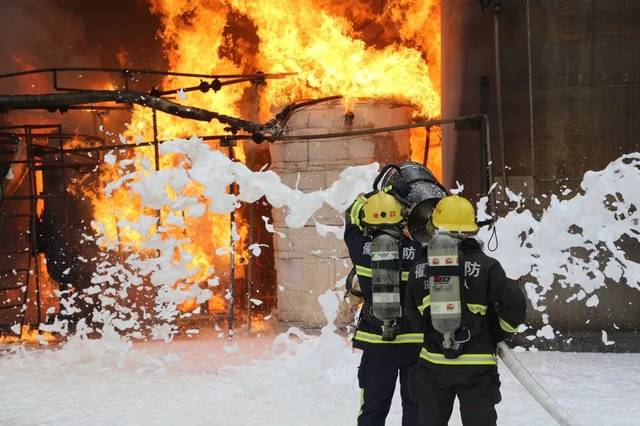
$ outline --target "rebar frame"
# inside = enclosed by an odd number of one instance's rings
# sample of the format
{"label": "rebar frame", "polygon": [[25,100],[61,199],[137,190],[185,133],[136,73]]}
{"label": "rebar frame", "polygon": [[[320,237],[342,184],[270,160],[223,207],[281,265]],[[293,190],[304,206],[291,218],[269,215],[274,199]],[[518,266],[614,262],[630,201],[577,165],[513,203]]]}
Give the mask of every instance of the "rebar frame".
{"label": "rebar frame", "polygon": [[[38,245],[38,227],[37,204],[38,200],[52,198],[63,198],[65,205],[64,228],[64,240],[68,243],[69,235],[68,198],[65,190],[58,194],[54,193],[38,193],[36,175],[37,171],[53,168],[61,169],[63,178],[63,189],[67,186],[65,168],[77,168],[77,164],[65,162],[64,157],[64,140],[78,137],[79,136],[62,133],[62,128],[60,124],[50,125],[30,124],[22,125],[4,126],[0,127],[0,137],[9,137],[26,144],[27,160],[0,161],[0,165],[27,164],[27,170],[29,194],[24,196],[0,196],[0,202],[13,201],[29,201],[29,213],[23,216],[29,218],[29,247],[24,251],[20,251],[14,254],[28,255],[27,268],[18,272],[25,272],[24,284],[15,286],[0,288],[0,292],[24,288],[22,301],[12,304],[0,306],[0,310],[11,308],[22,305],[22,315],[20,321],[20,337],[21,339],[27,316],[27,308],[30,303],[29,296],[29,277],[33,275],[37,324],[28,324],[39,327],[42,322],[42,313],[41,286],[42,281]],[[59,150],[33,143],[37,139],[58,139]],[[43,157],[51,154],[59,154],[54,156],[58,164],[43,164]],[[47,133],[40,133],[43,131],[50,131]],[[0,253],[4,255],[11,253]]]}

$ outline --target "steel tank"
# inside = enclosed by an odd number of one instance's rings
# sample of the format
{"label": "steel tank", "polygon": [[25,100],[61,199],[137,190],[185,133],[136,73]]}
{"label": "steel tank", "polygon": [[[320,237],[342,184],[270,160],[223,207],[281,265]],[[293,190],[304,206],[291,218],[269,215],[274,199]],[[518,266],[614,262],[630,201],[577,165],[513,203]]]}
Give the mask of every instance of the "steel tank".
{"label": "steel tank", "polygon": [[[442,0],[442,114],[446,117],[486,112],[491,120],[492,167],[495,180],[529,197],[558,192],[565,187],[577,190],[585,171],[599,170],[623,154],[640,150],[640,47],[640,2],[620,0],[559,0],[555,1],[509,0],[484,2],[488,7],[483,12],[477,0]],[[559,338],[552,345],[577,349],[640,350],[636,331],[640,326],[640,291],[611,282],[608,288],[597,292],[600,302],[598,308],[587,308],[584,303],[564,303],[566,289],[548,296],[547,311],[555,328],[576,337],[570,344]],[[480,170],[476,165],[480,142],[475,133],[443,128],[443,163],[445,183],[450,186],[457,180],[465,184],[465,194],[477,197],[481,192]],[[602,346],[600,330],[610,330],[617,343],[614,348]],[[545,204],[528,203],[534,214],[540,214]],[[640,256],[640,249],[631,244],[628,253],[636,259]],[[539,315],[530,315],[533,326],[542,325]]]}

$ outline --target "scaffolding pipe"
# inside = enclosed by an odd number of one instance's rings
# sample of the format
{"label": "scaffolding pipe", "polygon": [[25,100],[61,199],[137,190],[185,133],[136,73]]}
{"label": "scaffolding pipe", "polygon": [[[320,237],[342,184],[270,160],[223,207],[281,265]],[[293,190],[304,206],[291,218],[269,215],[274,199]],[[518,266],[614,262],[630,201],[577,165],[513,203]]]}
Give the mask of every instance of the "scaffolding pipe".
{"label": "scaffolding pipe", "polygon": [[[62,177],[62,186],[61,191],[63,195],[64,211],[64,238],[65,250],[69,249],[70,242],[70,238],[69,236],[70,232],[69,209],[69,199],[67,191],[67,176],[66,169],[68,165],[65,164],[64,155],[60,153],[59,157],[60,164],[58,165],[61,171]],[[64,138],[60,137],[58,140],[59,149],[61,150],[64,149]],[[62,134],[62,126],[58,124],[58,134]],[[41,163],[40,169],[43,169],[45,165]]]}
{"label": "scaffolding pipe", "polygon": [[[233,235],[235,219],[235,208],[229,213],[230,221],[229,229],[230,231],[230,244],[229,259],[230,263],[229,270],[229,301],[228,324],[227,337],[230,341],[233,337],[234,317],[234,298],[235,276],[235,261],[234,240]],[[234,161],[233,145],[234,145],[233,141],[228,141],[228,155],[230,160]],[[235,190],[235,184],[232,182],[229,187],[230,194],[234,194]]]}
{"label": "scaffolding pipe", "polygon": [[[247,330],[249,334],[252,332],[252,298],[254,267],[253,255],[250,249],[248,252],[247,277]],[[249,227],[248,243],[250,247],[253,244],[254,236],[254,208],[253,203],[248,205]]]}
{"label": "scaffolding pipe", "polygon": [[431,127],[427,126],[429,127],[425,127],[426,134],[425,137],[425,146],[423,156],[423,164],[426,168],[427,167],[429,154],[430,144],[430,139]]}
{"label": "scaffolding pipe", "polygon": [[152,111],[153,133],[154,160],[155,162],[155,170],[158,171],[160,170],[160,166],[159,143],[158,138],[157,117],[157,113],[155,107]]}
{"label": "scaffolding pipe", "polygon": [[[252,300],[255,260],[250,249],[248,250],[247,273],[247,330],[249,334],[252,332]],[[253,80],[254,104],[251,119],[256,122],[259,122],[260,118],[260,88],[266,84],[265,80]],[[254,219],[255,215],[255,207],[253,202],[248,205],[249,227],[248,246],[254,245],[255,231]]]}
{"label": "scaffolding pipe", "polygon": [[531,26],[530,23],[530,0],[526,0],[527,45],[528,65],[528,79],[529,101],[530,139],[531,173],[533,181],[535,182],[535,150],[534,127],[533,93],[532,64]]}
{"label": "scaffolding pipe", "polygon": [[294,72],[272,73],[250,74],[209,74],[189,73],[170,71],[142,69],[115,68],[99,67],[58,67],[56,68],[48,68],[27,70],[0,75],[0,79],[42,73],[75,72],[98,72],[111,73],[134,74],[159,75],[164,76],[176,76],[196,78],[246,78],[250,77],[257,78],[280,78],[298,74]]}
{"label": "scaffolding pipe", "polygon": [[[31,216],[30,231],[30,258],[33,258],[34,264],[34,273],[36,304],[36,319],[38,326],[38,335],[39,333],[39,326],[41,322],[41,311],[40,278],[40,269],[37,246],[37,199],[38,195],[35,171],[35,162],[33,144],[31,129],[27,129],[27,150],[29,162],[29,168],[30,190],[31,194],[30,201]],[[28,307],[23,314],[26,316]],[[28,284],[27,286],[27,294],[28,292]]]}
{"label": "scaffolding pipe", "polygon": [[494,14],[494,56],[495,62],[496,84],[497,111],[498,129],[498,133],[500,146],[502,165],[502,175],[504,182],[504,186],[508,187],[508,179],[506,171],[505,144],[504,139],[503,114],[502,96],[500,52],[499,14],[502,10],[497,5]]}

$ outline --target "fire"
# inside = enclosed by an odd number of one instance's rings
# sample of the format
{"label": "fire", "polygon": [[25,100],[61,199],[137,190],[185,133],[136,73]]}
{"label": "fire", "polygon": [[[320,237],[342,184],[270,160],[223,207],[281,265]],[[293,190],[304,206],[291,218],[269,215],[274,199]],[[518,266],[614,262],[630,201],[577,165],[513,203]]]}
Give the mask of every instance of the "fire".
{"label": "fire", "polygon": [[40,332],[36,329],[31,328],[27,325],[22,325],[20,335],[12,336],[0,336],[0,345],[19,343],[36,344],[45,344],[58,342],[59,338],[52,333],[44,332]]}
{"label": "fire", "polygon": [[[176,101],[222,113],[262,121],[272,116],[273,111],[292,101],[339,94],[345,97],[347,105],[357,98],[387,99],[414,105],[416,117],[438,117],[440,112],[440,0],[389,0],[382,5],[366,0],[351,2],[332,0],[301,0],[294,2],[267,0],[211,0],[196,2],[189,0],[148,0],[152,12],[160,16],[162,24],[160,34],[171,69],[201,73],[230,74],[265,72],[294,72],[298,74],[287,78],[270,80],[261,89],[259,99],[253,98],[250,83],[225,86],[218,93],[193,91]],[[193,272],[187,283],[175,283],[181,286],[189,283],[201,285],[228,270],[228,253],[215,254],[219,248],[229,249],[230,223],[228,215],[216,215],[206,211],[202,215],[189,212],[146,211],[133,193],[122,187],[107,196],[99,194],[93,196],[95,226],[104,235],[103,244],[136,250],[147,236],[126,225],[144,215],[157,217],[163,238],[173,237],[184,241],[173,261],[188,260],[188,266]],[[158,112],[156,118],[159,139],[224,133],[224,126],[216,122],[207,123],[185,120]],[[125,135],[130,140],[153,140],[152,111],[135,106],[131,122]],[[240,217],[236,227],[240,237],[235,243],[237,275],[240,279],[244,274],[242,251],[246,251],[248,226]],[[137,148],[129,167],[139,170],[155,162],[153,147]],[[412,135],[413,159],[422,163],[424,148],[424,131],[416,130]],[[116,164],[102,166],[100,179],[103,185],[126,173]],[[192,79],[170,76],[163,79],[162,88],[179,88],[198,84]],[[224,311],[227,303],[216,287],[210,287],[214,294],[208,303],[209,311]],[[433,136],[429,166],[440,177],[439,152],[438,138]],[[178,159],[170,154],[160,158],[160,168],[174,164]],[[258,101],[262,117],[250,117],[246,111]],[[198,304],[190,298],[179,307],[185,312],[196,309]],[[189,189],[193,196],[207,202],[200,187],[194,186]],[[241,145],[235,151],[236,158],[244,162],[244,152]],[[175,227],[166,224],[169,217],[184,225]],[[120,62],[127,61],[124,50],[117,55]]]}
{"label": "fire", "polygon": [[[389,0],[381,7],[366,0],[345,3],[333,0],[316,1],[308,0],[293,2],[242,0],[212,1],[196,6],[186,0],[150,0],[153,12],[160,15],[164,26],[161,35],[167,49],[170,65],[175,69],[194,69],[204,72],[230,73],[263,71],[274,72],[297,72],[295,76],[268,82],[261,95],[263,120],[269,118],[273,109],[295,100],[339,94],[344,96],[348,106],[354,98],[387,98],[415,105],[417,117],[436,117],[440,115],[440,0]],[[224,87],[224,96],[191,92],[188,100],[196,105],[236,115],[245,92],[242,86]],[[168,136],[214,133],[220,130],[220,126],[182,121],[168,128]],[[439,137],[431,137],[429,165],[438,178],[442,178]],[[412,160],[423,162],[425,133],[423,129],[412,130]],[[180,87],[180,79],[170,78],[165,80],[168,87]],[[374,27],[377,38],[371,40],[370,29]],[[163,117],[166,121],[176,122],[171,117]]]}
{"label": "fire", "polygon": [[[297,75],[290,78],[270,82],[267,86],[267,95],[272,105],[278,105],[302,98],[342,94],[348,102],[356,98],[385,98],[408,101],[415,105],[419,115],[429,116],[438,115],[440,107],[440,97],[430,77],[430,69],[420,50],[403,44],[401,39],[380,49],[374,46],[367,46],[364,41],[355,37],[352,23],[344,16],[336,15],[330,1],[323,4],[311,0],[294,2],[231,0],[230,7],[249,17],[256,26],[260,44],[256,64],[258,68],[274,72],[295,71]],[[424,10],[424,2],[414,2],[417,9]],[[390,7],[396,6],[390,1]]]}

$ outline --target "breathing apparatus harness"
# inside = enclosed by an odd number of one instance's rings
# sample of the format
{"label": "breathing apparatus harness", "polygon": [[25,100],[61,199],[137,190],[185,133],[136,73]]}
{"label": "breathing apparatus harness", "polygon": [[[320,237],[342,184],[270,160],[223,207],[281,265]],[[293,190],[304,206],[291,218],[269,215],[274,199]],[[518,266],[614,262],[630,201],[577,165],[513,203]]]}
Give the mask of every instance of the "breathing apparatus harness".
{"label": "breathing apparatus harness", "polygon": [[[383,341],[394,341],[399,328],[399,320],[403,314],[401,299],[401,285],[402,269],[401,246],[404,226],[411,218],[418,205],[428,199],[439,198],[447,194],[446,190],[425,167],[416,163],[405,163],[401,165],[391,164],[384,166],[373,183],[373,192],[370,199],[379,193],[389,194],[388,199],[392,197],[396,207],[386,210],[399,214],[393,217],[386,216],[389,220],[382,220],[385,216],[385,211],[378,214],[365,212],[365,218],[369,218],[369,222],[362,220],[364,234],[371,237],[371,273],[372,295],[371,305],[365,315],[371,321],[381,325]],[[353,293],[353,278],[356,273],[347,278],[347,290]]]}
{"label": "breathing apparatus harness", "polygon": [[[460,354],[461,345],[471,340],[472,336],[479,334],[485,326],[486,320],[484,315],[473,315],[465,301],[465,288],[468,288],[465,278],[465,265],[463,253],[460,249],[460,240],[469,236],[463,232],[453,232],[436,230],[430,222],[430,228],[434,233],[432,238],[426,246],[427,250],[428,275],[427,284],[429,289],[431,318],[433,328],[443,334],[443,353],[446,358],[455,358]],[[487,226],[493,224],[493,219],[478,222],[476,226]]]}

